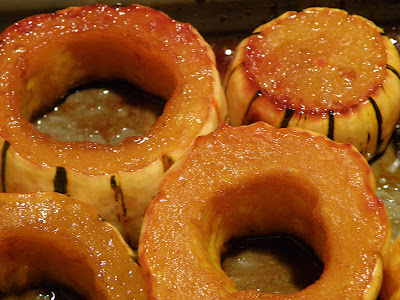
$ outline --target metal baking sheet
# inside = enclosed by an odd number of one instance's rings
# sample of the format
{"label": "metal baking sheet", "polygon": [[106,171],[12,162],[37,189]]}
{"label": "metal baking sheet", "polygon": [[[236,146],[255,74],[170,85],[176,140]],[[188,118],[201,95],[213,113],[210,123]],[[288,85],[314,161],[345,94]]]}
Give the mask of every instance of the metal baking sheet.
{"label": "metal baking sheet", "polygon": [[162,10],[174,18],[182,22],[190,22],[204,35],[247,33],[257,26],[270,20],[289,10],[299,10],[313,6],[321,6],[342,8],[351,13],[357,13],[373,21],[382,26],[391,26],[398,23],[400,14],[400,1],[385,0],[381,1],[368,1],[358,0],[354,1],[338,0],[315,1],[309,0],[294,0],[284,1],[274,0],[270,1],[260,0],[144,0],[140,1],[114,0],[92,1],[86,0],[45,0],[41,1],[27,0],[0,0],[0,22],[3,27],[24,17],[41,12],[50,12],[71,6],[88,5],[98,3],[102,3],[110,5],[128,5],[134,3],[145,5]]}

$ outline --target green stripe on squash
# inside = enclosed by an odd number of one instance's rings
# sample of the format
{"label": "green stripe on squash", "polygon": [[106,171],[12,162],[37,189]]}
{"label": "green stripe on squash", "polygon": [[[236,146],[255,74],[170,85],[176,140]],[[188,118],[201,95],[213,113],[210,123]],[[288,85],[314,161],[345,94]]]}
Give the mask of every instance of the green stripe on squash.
{"label": "green stripe on squash", "polygon": [[64,167],[57,167],[56,170],[56,172],[54,180],[54,191],[63,194],[67,194],[67,185],[68,187],[67,173]]}
{"label": "green stripe on squash", "polygon": [[6,139],[3,144],[1,158],[1,173],[2,191],[5,192],[6,192],[6,155],[8,150],[10,146],[10,144]]}

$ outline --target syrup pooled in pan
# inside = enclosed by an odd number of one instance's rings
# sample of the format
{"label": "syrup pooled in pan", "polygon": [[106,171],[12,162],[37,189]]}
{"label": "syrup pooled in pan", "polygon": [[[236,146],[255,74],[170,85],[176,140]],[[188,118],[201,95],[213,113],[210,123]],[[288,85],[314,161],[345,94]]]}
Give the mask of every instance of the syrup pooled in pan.
{"label": "syrup pooled in pan", "polygon": [[[126,136],[136,136],[146,134],[161,113],[165,102],[162,100],[137,90],[122,83],[112,83],[101,86],[96,85],[72,93],[51,112],[33,121],[38,130],[49,134],[58,140],[85,140],[112,145],[119,144]],[[267,237],[245,238],[229,242],[221,262],[224,269],[237,284],[239,289],[258,289],[262,292],[289,294],[304,288],[318,279],[323,269],[323,265],[309,248],[298,240],[286,236],[282,237]],[[393,236],[400,235],[400,126],[394,134],[392,141],[384,155],[370,164],[376,178],[377,192],[387,206],[391,221]],[[222,79],[225,73],[239,39],[217,40],[209,42],[215,51],[218,66]],[[399,28],[385,29],[392,42],[396,44],[400,34]],[[298,257],[294,261],[291,257]]]}
{"label": "syrup pooled in pan", "polygon": [[48,288],[41,288],[33,289],[29,290],[17,295],[11,295],[2,297],[0,294],[0,299],[5,300],[85,300],[76,293],[67,288],[61,287],[52,287]]}
{"label": "syrup pooled in pan", "polygon": [[[387,207],[391,222],[392,234],[393,238],[400,236],[400,158],[400,119],[393,136],[391,142],[382,157],[379,158],[370,164],[376,179],[377,193],[379,197],[381,197]],[[400,52],[400,27],[393,27],[389,28],[385,28],[385,32],[395,46]]]}
{"label": "syrup pooled in pan", "polygon": [[125,82],[114,82],[104,83],[98,82],[86,86],[80,87],[72,92],[67,96],[51,111],[33,121],[37,130],[50,135],[54,138],[63,141],[89,141],[109,145],[117,145],[125,138],[131,136],[144,136],[155,122],[158,116],[162,114],[164,104],[164,100],[154,96],[152,96]]}

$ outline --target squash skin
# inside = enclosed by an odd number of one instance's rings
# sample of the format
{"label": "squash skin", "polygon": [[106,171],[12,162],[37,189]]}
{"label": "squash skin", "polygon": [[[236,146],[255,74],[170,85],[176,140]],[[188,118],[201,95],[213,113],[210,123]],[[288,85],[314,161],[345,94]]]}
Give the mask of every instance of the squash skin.
{"label": "squash skin", "polygon": [[[215,57],[210,47],[190,24],[184,24],[171,19],[163,13],[140,5],[112,8],[105,5],[93,5],[82,7],[73,7],[51,14],[44,14],[28,18],[11,26],[0,35],[0,87],[0,144],[2,148],[2,191],[9,192],[57,191],[75,196],[94,205],[105,219],[114,225],[133,246],[137,243],[144,211],[156,192],[166,169],[184,153],[198,135],[206,134],[215,129],[226,118],[226,107],[225,98],[215,64]],[[129,137],[117,146],[109,146],[88,142],[61,142],[35,130],[29,120],[51,105],[69,89],[89,81],[114,79],[127,80],[147,91],[168,99],[163,112],[148,134],[142,137]]]}
{"label": "squash skin", "polygon": [[[352,145],[336,143],[321,135],[296,129],[276,129],[261,121],[247,126],[234,127],[223,125],[211,134],[198,138],[190,152],[169,170],[158,194],[146,212],[139,247],[139,260],[148,280],[150,299],[357,299],[376,299],[382,282],[382,257],[386,252],[390,243],[390,224],[384,203],[374,194],[374,178],[368,164],[362,156]],[[238,291],[234,283],[221,268],[220,258],[224,243],[233,237],[284,232],[297,236],[313,247],[325,267],[319,281],[292,295],[261,294],[257,291]]]}
{"label": "squash skin", "polygon": [[[225,87],[229,113],[230,123],[235,126],[262,120],[276,127],[297,127],[323,134],[338,142],[345,143],[351,143],[369,160],[377,158],[385,151],[400,116],[400,60],[398,52],[382,29],[363,17],[355,15],[348,15],[344,10],[317,7],[313,7],[299,13],[293,12],[287,12],[275,19],[255,29],[252,35],[243,40],[237,48],[225,79]],[[261,39],[265,31],[277,24],[283,23],[297,15],[305,15],[311,12],[325,14],[327,19],[332,14],[341,14],[351,20],[358,22],[359,26],[376,32],[374,37],[379,44],[383,45],[387,57],[383,57],[384,62],[381,67],[385,69],[386,75],[381,81],[370,86],[358,101],[347,99],[335,103],[331,106],[324,104],[320,106],[312,104],[308,99],[303,99],[302,103],[296,99],[296,91],[291,95],[270,94],[252,70],[250,54],[256,48],[257,39]],[[332,63],[331,68],[340,69],[341,65]],[[314,34],[316,39],[319,33],[305,32],[305,36]],[[327,44],[328,49],[333,45]],[[328,28],[325,33],[329,35]]]}
{"label": "squash skin", "polygon": [[20,292],[27,288],[43,284],[61,284],[74,290],[87,299],[147,299],[147,289],[141,268],[132,260],[133,252],[125,242],[117,230],[99,217],[98,212],[91,206],[72,197],[52,192],[25,194],[14,194],[0,193],[0,290],[5,293]]}

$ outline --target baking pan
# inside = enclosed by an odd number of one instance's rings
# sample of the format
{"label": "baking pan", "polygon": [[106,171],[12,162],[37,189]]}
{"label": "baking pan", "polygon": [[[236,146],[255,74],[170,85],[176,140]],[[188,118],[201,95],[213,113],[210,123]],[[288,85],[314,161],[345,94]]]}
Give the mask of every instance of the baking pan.
{"label": "baking pan", "polygon": [[381,26],[393,26],[398,23],[400,10],[400,1],[391,1],[387,0],[379,1],[365,1],[361,0],[351,1],[328,0],[324,1],[297,0],[283,1],[275,0],[271,1],[257,0],[158,0],[126,1],[109,0],[99,1],[71,0],[34,1],[29,0],[0,0],[0,22],[3,27],[24,17],[43,12],[50,12],[67,7],[100,3],[111,5],[128,5],[134,3],[145,5],[162,10],[174,18],[182,22],[189,22],[193,25],[204,35],[227,33],[236,35],[245,32],[247,33],[257,26],[270,20],[289,10],[298,10],[313,6],[321,6],[342,8],[351,13],[357,13],[375,22]]}

